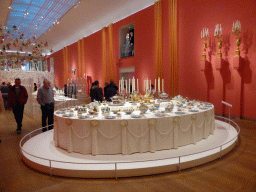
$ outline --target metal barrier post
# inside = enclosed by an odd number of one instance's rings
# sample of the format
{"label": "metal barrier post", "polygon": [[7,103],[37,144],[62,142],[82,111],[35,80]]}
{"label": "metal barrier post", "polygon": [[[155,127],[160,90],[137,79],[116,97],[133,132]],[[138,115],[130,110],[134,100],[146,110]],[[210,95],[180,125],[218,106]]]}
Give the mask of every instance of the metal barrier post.
{"label": "metal barrier post", "polygon": [[52,171],[51,160],[49,160],[50,164],[50,174],[52,177]]}
{"label": "metal barrier post", "polygon": [[229,129],[231,125],[230,124],[230,110],[232,106],[232,105],[224,101],[222,101],[223,104],[229,107]]}
{"label": "metal barrier post", "polygon": [[117,179],[117,163],[115,163],[115,179]]}
{"label": "metal barrier post", "polygon": [[179,166],[178,171],[180,171],[180,155],[179,158]]}

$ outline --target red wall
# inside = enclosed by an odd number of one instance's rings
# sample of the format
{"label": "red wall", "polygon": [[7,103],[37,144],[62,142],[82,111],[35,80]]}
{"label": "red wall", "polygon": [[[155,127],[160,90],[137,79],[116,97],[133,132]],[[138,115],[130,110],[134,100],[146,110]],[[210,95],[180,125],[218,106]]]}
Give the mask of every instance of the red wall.
{"label": "red wall", "polygon": [[[154,6],[151,6],[118,22],[113,24],[114,48],[114,63],[117,63],[120,68],[123,67],[135,66],[135,79],[139,79],[140,85],[139,89],[142,91],[144,86],[142,84],[144,79],[151,79],[153,82],[155,78],[154,51],[155,53],[154,46]],[[119,59],[119,29],[131,23],[134,23],[134,31],[135,50],[134,57],[130,57],[121,59]]]}
{"label": "red wall", "polygon": [[[72,78],[73,79],[78,77],[78,71],[77,73],[78,67],[78,43],[76,43],[78,42],[74,43],[68,46],[68,60],[69,66],[68,64],[69,68],[68,67],[69,74],[69,78]],[[71,69],[72,69],[73,66],[76,69],[75,74],[73,74]]]}
{"label": "red wall", "polygon": [[100,87],[103,87],[104,81],[103,83],[102,65],[103,61],[102,56],[102,31],[99,31],[85,38],[85,58],[86,68],[86,72],[91,80],[93,82],[97,80],[100,82]]}
{"label": "red wall", "polygon": [[[178,1],[178,52],[179,74],[179,94],[194,99],[212,102],[215,106],[217,114],[227,114],[228,110],[221,103],[223,100],[233,105],[231,115],[256,118],[256,110],[254,106],[256,91],[256,81],[253,75],[255,71],[256,52],[256,21],[255,0],[242,1],[234,0],[207,1],[195,0],[193,1]],[[144,79],[149,78],[154,83],[155,76],[154,9],[154,5],[147,8],[113,24],[114,64],[116,77],[114,81],[118,83],[119,75],[119,68],[124,67],[135,66],[135,78],[140,80],[140,90],[142,90],[142,83]],[[85,38],[85,48],[86,70],[91,81],[100,80],[100,87],[103,87],[102,60],[102,30]],[[119,29],[124,26],[134,22],[135,30],[135,56],[129,58],[119,59]],[[169,94],[169,85],[167,84],[170,74],[169,62],[168,9],[168,0],[163,0],[163,61],[165,85],[165,91]],[[240,47],[241,53],[241,66],[238,70],[234,68],[235,37],[232,33],[232,23],[237,20],[241,21],[242,27],[242,43]],[[216,24],[221,24],[223,28],[223,46],[222,50],[223,56],[222,61],[223,65],[220,71],[216,69],[217,61],[217,42],[213,35]],[[203,42],[200,37],[201,31],[204,27],[208,27],[210,34],[210,44],[208,41],[207,58],[208,69],[204,70],[204,64],[201,60],[203,49]],[[61,86],[63,83],[63,74],[57,72],[63,70],[63,56],[62,51],[53,54],[55,65],[56,79]],[[77,66],[77,44],[69,46],[69,60],[71,65]],[[107,45],[108,50],[108,29],[106,29]],[[107,69],[109,68],[109,64],[107,60]]]}
{"label": "red wall", "polygon": [[[225,101],[232,104],[231,115],[256,118],[256,110],[254,106],[256,99],[256,80],[252,74],[256,72],[255,62],[256,60],[256,14],[255,7],[256,5],[254,0],[240,1],[237,0],[205,1],[196,0],[192,2],[178,1],[179,47],[179,80],[180,94],[192,98],[210,102],[214,104],[216,109],[215,112],[218,114],[228,113],[228,109],[220,102]],[[238,70],[234,68],[234,55],[236,47],[236,41],[235,36],[232,32],[232,23],[238,19],[242,25],[242,43],[240,47],[241,53],[241,66]],[[213,35],[216,24],[221,24],[223,28],[222,67],[220,70],[216,70],[217,61],[217,42]],[[200,39],[201,31],[204,27],[208,27],[211,41],[210,46],[207,50],[207,62],[210,67],[203,71],[203,63],[200,58],[203,52],[203,40]]]}
{"label": "red wall", "polygon": [[60,87],[64,87],[64,83],[65,85],[66,81],[64,81],[64,63],[63,54],[63,50],[61,50],[59,51],[54,53],[50,56],[54,58],[54,71],[55,85],[59,86]]}

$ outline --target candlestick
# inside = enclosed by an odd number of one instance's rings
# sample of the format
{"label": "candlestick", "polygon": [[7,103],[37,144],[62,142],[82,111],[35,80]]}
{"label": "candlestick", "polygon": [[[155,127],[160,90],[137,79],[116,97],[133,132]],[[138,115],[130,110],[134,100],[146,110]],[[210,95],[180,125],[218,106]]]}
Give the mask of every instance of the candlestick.
{"label": "candlestick", "polygon": [[235,57],[239,57],[240,56],[240,52],[239,47],[241,43],[241,37],[240,39],[239,34],[241,31],[241,25],[240,21],[235,21],[237,22],[233,22],[232,31],[235,36],[236,34],[236,41],[237,47],[235,51]]}
{"label": "candlestick", "polygon": [[215,31],[214,35],[218,40],[218,44],[219,50],[217,54],[217,56],[220,60],[222,57],[221,49],[222,47],[222,43],[221,39],[222,35],[222,29],[221,24],[217,24],[215,28]]}
{"label": "candlestick", "polygon": [[209,36],[209,29],[207,28],[203,28],[203,30],[201,32],[201,37],[204,41],[203,51],[204,50],[202,57],[202,60],[205,60],[206,59],[206,55],[205,51],[206,53],[207,43],[206,42]]}
{"label": "candlestick", "polygon": [[147,77],[146,84],[146,92],[148,92],[148,79]]}
{"label": "candlestick", "polygon": [[162,79],[162,91],[164,94],[164,79]]}
{"label": "candlestick", "polygon": [[135,88],[135,80],[133,76],[132,83],[132,91],[134,94]]}
{"label": "candlestick", "polygon": [[120,79],[119,81],[119,90],[118,88],[119,92],[121,92],[120,87]]}
{"label": "candlestick", "polygon": [[145,80],[143,80],[143,90],[145,93]]}
{"label": "candlestick", "polygon": [[129,77],[129,81],[128,90],[130,94],[130,79]]}
{"label": "candlestick", "polygon": [[139,94],[139,83],[137,78],[137,91]]}
{"label": "candlestick", "polygon": [[158,92],[160,92],[160,77],[158,77]]}

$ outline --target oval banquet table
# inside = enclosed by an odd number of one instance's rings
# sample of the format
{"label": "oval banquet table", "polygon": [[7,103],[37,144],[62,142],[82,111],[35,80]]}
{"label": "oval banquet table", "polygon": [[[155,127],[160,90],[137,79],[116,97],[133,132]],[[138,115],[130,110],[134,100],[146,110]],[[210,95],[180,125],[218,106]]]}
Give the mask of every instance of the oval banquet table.
{"label": "oval banquet table", "polygon": [[[66,150],[69,152],[75,152],[83,154],[90,154],[94,155],[103,154],[119,154],[128,155],[134,153],[153,152],[161,150],[176,148],[190,144],[194,144],[202,139],[206,139],[209,135],[214,133],[215,126],[214,113],[214,106],[208,103],[207,107],[199,108],[194,112],[185,109],[184,114],[180,114],[175,107],[172,112],[162,114],[165,116],[156,116],[160,113],[147,111],[144,115],[140,115],[140,111],[135,111],[130,115],[126,115],[123,111],[121,117],[116,117],[112,119],[109,119],[100,112],[97,116],[90,116],[84,119],[79,118],[76,111],[74,109],[74,116],[65,118],[63,114],[59,114],[61,110],[55,111],[55,117],[54,140],[55,146]],[[164,110],[164,106],[168,103],[162,102],[160,106],[159,110]],[[131,103],[125,103],[125,106],[131,106]],[[137,118],[133,118],[133,115],[138,115]],[[112,111],[110,114],[114,116]]]}

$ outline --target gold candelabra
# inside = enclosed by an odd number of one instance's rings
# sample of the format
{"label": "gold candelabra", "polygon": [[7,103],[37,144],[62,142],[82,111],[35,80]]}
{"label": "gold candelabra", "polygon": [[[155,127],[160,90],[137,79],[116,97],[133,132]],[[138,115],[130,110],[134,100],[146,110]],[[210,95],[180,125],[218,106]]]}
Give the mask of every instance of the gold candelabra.
{"label": "gold candelabra", "polygon": [[237,21],[233,23],[232,30],[232,32],[235,36],[236,34],[236,43],[237,47],[235,51],[235,57],[239,57],[240,56],[240,52],[239,47],[241,43],[241,37],[240,39],[239,34],[241,31],[241,25],[240,21]]}
{"label": "gold candelabra", "polygon": [[221,59],[222,57],[221,49],[222,47],[222,43],[221,39],[222,35],[222,29],[221,24],[217,24],[215,28],[215,32],[214,35],[218,40],[218,45],[219,49],[217,54],[217,58]]}
{"label": "gold candelabra", "polygon": [[209,29],[207,28],[203,28],[203,30],[201,32],[201,37],[204,41],[203,51],[204,50],[202,57],[202,60],[206,60],[206,54],[207,44],[207,40],[209,36]]}

